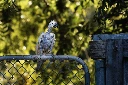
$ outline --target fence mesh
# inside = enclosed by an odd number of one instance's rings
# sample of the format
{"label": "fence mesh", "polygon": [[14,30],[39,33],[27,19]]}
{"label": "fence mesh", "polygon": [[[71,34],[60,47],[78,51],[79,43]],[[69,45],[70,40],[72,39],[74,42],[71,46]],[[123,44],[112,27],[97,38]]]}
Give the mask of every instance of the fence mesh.
{"label": "fence mesh", "polygon": [[37,61],[33,60],[1,60],[0,63],[0,85],[85,85],[85,81],[84,77],[85,73],[81,64],[74,60],[55,60],[55,61],[51,63],[49,60],[45,60],[39,71],[36,71],[37,63]]}

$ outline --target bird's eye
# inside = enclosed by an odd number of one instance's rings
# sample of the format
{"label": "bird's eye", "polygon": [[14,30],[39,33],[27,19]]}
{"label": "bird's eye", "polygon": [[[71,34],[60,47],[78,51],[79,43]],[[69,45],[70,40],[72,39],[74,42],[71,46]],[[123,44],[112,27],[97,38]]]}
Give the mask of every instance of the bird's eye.
{"label": "bird's eye", "polygon": [[52,22],[52,24],[53,24],[53,23]]}

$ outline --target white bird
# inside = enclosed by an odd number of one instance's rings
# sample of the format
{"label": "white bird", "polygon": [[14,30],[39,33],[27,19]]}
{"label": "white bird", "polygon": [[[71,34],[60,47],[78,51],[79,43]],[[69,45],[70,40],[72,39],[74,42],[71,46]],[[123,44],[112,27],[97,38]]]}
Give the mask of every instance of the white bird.
{"label": "white bird", "polygon": [[[52,33],[51,34],[52,28],[56,28],[58,26],[56,21],[53,20],[49,23],[48,28],[48,29],[46,33],[41,33],[41,34],[38,39],[38,41],[36,47],[36,54],[38,55],[42,55],[51,54],[53,46],[54,46],[55,40],[55,35],[56,34]],[[42,60],[38,60],[37,63],[37,69],[35,70],[39,70],[41,67],[43,63],[43,61]]]}

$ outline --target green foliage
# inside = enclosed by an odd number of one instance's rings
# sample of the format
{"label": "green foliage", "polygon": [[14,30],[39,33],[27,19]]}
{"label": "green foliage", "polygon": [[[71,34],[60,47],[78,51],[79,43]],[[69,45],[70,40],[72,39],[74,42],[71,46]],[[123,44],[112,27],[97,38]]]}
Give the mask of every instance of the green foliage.
{"label": "green foliage", "polygon": [[92,85],[94,84],[94,62],[89,58],[87,53],[88,43],[91,39],[91,35],[95,34],[106,33],[115,33],[128,32],[128,3],[127,1],[113,0],[115,1],[105,0],[101,0],[103,1],[97,0],[65,0],[1,0],[0,3],[0,55],[13,54],[35,54],[35,48],[38,37],[41,33],[42,32],[46,32],[48,23],[53,19],[57,21],[59,25],[59,29],[54,29],[53,31],[56,35],[56,42],[53,51],[54,54],[61,54],[61,55],[65,54],[72,55],[80,57],[85,60],[88,64],[91,74],[91,79]]}
{"label": "green foliage", "polygon": [[94,33],[123,33],[121,32],[126,33],[128,32],[128,21],[127,23],[128,19],[128,2],[126,1],[117,1],[119,0],[109,1],[103,0],[103,2],[98,2],[101,4],[102,4],[97,10],[97,14],[95,15],[95,19],[99,25],[99,27],[97,31]]}
{"label": "green foliage", "polygon": [[[22,0],[16,1],[11,0],[7,0],[5,1],[1,1],[2,6],[1,9],[1,35],[0,40],[1,38],[1,43],[5,43],[5,44],[1,46],[1,55],[6,54],[34,54],[35,52],[35,47],[37,40],[38,36],[42,33],[40,32],[44,32],[47,30],[47,26],[50,21],[50,20],[55,19],[59,24],[59,28],[52,31],[56,34],[56,43],[54,48],[53,51],[54,54],[71,54],[77,56],[81,54],[81,50],[85,51],[85,45],[86,47],[89,40],[90,40],[89,33],[85,32],[87,31],[86,24],[90,19],[90,17],[94,17],[92,15],[92,11],[88,15],[85,11],[90,12],[88,9],[91,7],[94,10],[95,9],[93,5],[94,4],[89,1],[63,1],[58,0],[56,1],[52,0],[51,2],[50,0],[44,1],[40,0],[36,1]],[[89,18],[86,19],[86,14]],[[18,43],[15,42],[20,42]]]}

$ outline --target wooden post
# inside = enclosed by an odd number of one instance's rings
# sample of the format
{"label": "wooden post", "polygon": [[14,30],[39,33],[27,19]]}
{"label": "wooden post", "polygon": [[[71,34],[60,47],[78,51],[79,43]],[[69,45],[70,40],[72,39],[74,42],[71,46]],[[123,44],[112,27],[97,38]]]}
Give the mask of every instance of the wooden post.
{"label": "wooden post", "polygon": [[124,85],[128,85],[128,39],[124,40],[123,41],[123,57],[124,55],[123,63],[124,67],[123,65],[124,70],[123,68],[124,72],[124,75],[123,73],[124,79]]}
{"label": "wooden post", "polygon": [[123,62],[122,47],[122,40],[120,39],[115,39],[113,40],[107,40],[107,42],[106,47],[107,45],[106,50],[106,85],[122,85],[123,83]]}
{"label": "wooden post", "polygon": [[128,85],[128,78],[127,80],[128,76],[128,34],[97,34],[99,35],[94,35],[93,38],[93,42],[92,40],[89,44],[90,48],[89,53],[92,59],[96,60],[95,61],[96,75],[95,73],[96,79],[96,85]]}
{"label": "wooden post", "polygon": [[90,49],[89,53],[91,57],[92,55],[92,58],[96,60],[95,63],[95,73],[96,85],[105,85],[105,50],[106,42],[105,42],[100,39],[103,39],[98,36],[94,36],[93,39],[95,41],[93,41],[89,43],[90,45]]}

